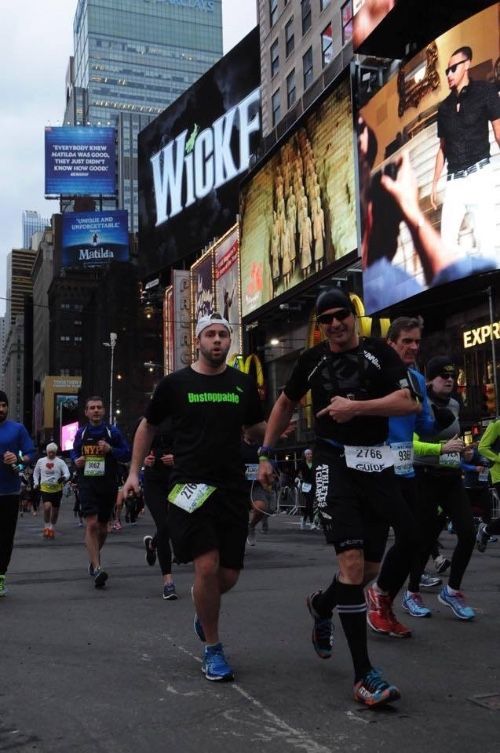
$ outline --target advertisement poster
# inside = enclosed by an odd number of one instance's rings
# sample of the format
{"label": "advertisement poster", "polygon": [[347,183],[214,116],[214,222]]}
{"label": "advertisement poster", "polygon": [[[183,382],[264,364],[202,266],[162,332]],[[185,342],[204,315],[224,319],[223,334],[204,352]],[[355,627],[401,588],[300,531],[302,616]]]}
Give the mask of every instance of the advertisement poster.
{"label": "advertisement poster", "polygon": [[232,339],[231,348],[227,359],[230,363],[234,356],[242,353],[241,313],[240,296],[239,261],[239,250],[238,231],[237,226],[214,247],[215,265],[216,309],[230,324],[232,328]]}
{"label": "advertisement poster", "polygon": [[115,155],[115,129],[111,127],[63,127],[45,127],[45,193],[46,197],[59,195],[68,196],[84,195],[97,196],[114,196],[116,191]]}
{"label": "advertisement poster", "polygon": [[500,265],[500,162],[497,142],[500,138],[498,84],[499,37],[498,32],[499,8],[496,4],[461,23],[432,42],[411,60],[360,110],[357,123],[359,163],[361,234],[364,298],[367,314],[379,311],[428,289],[474,274],[497,269]]}
{"label": "advertisement poster", "polygon": [[62,425],[61,429],[60,446],[60,450],[63,452],[70,452],[73,448],[74,441],[79,425],[78,421],[76,421],[68,424]]}
{"label": "advertisement poster", "polygon": [[261,129],[260,118],[260,61],[258,28],[256,28],[139,134],[138,141],[139,219],[139,262],[146,275],[156,272],[202,250],[217,237],[221,237],[235,222],[238,209],[238,186],[259,143]]}
{"label": "advertisement poster", "polygon": [[191,290],[190,277],[190,272],[186,270],[172,270],[173,311],[174,321],[173,327],[174,357],[173,366],[175,371],[191,364],[192,344]]}
{"label": "advertisement poster", "polygon": [[249,181],[242,186],[240,211],[241,225],[240,247],[242,290],[242,315],[246,316],[271,300],[313,276],[357,248],[355,175],[350,84],[347,78],[320,103],[313,113],[306,117],[296,131]]}
{"label": "advertisement poster", "polygon": [[215,311],[214,270],[214,257],[212,249],[206,253],[191,268],[191,303],[193,334],[193,344],[194,342],[194,331],[196,327],[196,322],[203,316],[208,316]]}
{"label": "advertisement poster", "polygon": [[129,257],[128,214],[127,210],[113,210],[104,212],[87,212],[81,213],[67,212],[62,215],[62,267],[86,267],[107,264],[113,261],[127,262]]}
{"label": "advertisement poster", "polygon": [[397,0],[353,0],[352,10],[353,14],[352,23],[352,32],[353,48],[355,52],[365,40],[384,19],[389,12],[396,6]]}

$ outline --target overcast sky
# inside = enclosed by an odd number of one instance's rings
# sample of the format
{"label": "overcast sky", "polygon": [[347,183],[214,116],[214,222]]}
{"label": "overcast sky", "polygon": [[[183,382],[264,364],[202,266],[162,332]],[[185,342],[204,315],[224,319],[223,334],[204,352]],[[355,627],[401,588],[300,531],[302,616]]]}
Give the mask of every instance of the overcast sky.
{"label": "overcast sky", "polygon": [[[0,100],[3,104],[0,113],[0,316],[5,310],[6,255],[13,248],[22,247],[22,213],[24,209],[37,210],[46,218],[58,210],[58,202],[44,200],[44,128],[48,125],[60,125],[64,107],[65,77],[69,57],[73,52],[73,18],[78,0],[1,0],[2,43],[0,47],[0,68],[2,72],[0,87]],[[230,49],[256,25],[256,0],[222,0],[223,11],[224,53]]]}

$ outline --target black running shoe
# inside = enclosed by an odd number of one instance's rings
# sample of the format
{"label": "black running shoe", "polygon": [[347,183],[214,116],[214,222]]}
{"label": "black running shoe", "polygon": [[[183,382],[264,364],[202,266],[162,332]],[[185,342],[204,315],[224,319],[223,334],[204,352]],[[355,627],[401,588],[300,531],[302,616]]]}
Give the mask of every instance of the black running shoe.
{"label": "black running shoe", "polygon": [[143,540],[146,552],[145,555],[146,563],[150,566],[154,566],[156,562],[156,549],[152,546],[153,542],[153,537],[150,535],[144,535]]}
{"label": "black running shoe", "polygon": [[95,588],[103,588],[105,585],[108,578],[108,574],[103,570],[100,567],[94,570],[94,582]]}
{"label": "black running shoe", "polygon": [[321,617],[316,611],[313,604],[315,597],[322,592],[318,591],[311,594],[307,597],[306,602],[309,612],[314,622],[312,633],[312,641],[314,649],[319,657],[323,659],[328,659],[332,656],[333,640],[333,634],[334,628],[331,617],[327,618]]}

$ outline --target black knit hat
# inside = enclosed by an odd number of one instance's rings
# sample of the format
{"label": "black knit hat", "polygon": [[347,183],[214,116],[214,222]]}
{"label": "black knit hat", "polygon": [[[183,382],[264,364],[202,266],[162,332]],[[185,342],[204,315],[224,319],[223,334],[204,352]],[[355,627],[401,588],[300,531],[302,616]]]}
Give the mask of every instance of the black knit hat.
{"label": "black knit hat", "polygon": [[430,359],[427,365],[426,370],[427,379],[431,380],[438,376],[446,374],[454,378],[456,374],[457,369],[450,356],[444,355],[436,356]]}
{"label": "black knit hat", "polygon": [[353,312],[354,312],[354,307],[349,296],[340,289],[338,288],[330,288],[330,289],[322,292],[318,297],[316,303],[316,312],[317,316],[321,315],[324,312],[336,308],[346,308]]}
{"label": "black knit hat", "polygon": [[4,391],[0,390],[0,403],[4,403],[8,405],[8,399],[7,395]]}

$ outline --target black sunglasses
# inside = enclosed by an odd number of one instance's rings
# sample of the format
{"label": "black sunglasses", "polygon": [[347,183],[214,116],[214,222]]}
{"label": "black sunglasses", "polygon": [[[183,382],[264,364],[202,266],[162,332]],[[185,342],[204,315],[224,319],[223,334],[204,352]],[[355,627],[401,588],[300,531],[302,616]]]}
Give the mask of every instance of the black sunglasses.
{"label": "black sunglasses", "polygon": [[320,324],[331,324],[334,319],[341,322],[348,318],[352,313],[351,309],[343,308],[331,313],[327,313],[317,316],[317,322]]}
{"label": "black sunglasses", "polygon": [[444,372],[440,372],[438,376],[445,380],[450,379],[456,379],[457,374],[453,370],[453,372],[442,371]]}
{"label": "black sunglasses", "polygon": [[467,60],[462,60],[452,65],[445,69],[445,75],[447,76],[451,73],[455,73],[458,67],[459,66],[467,62]]}

